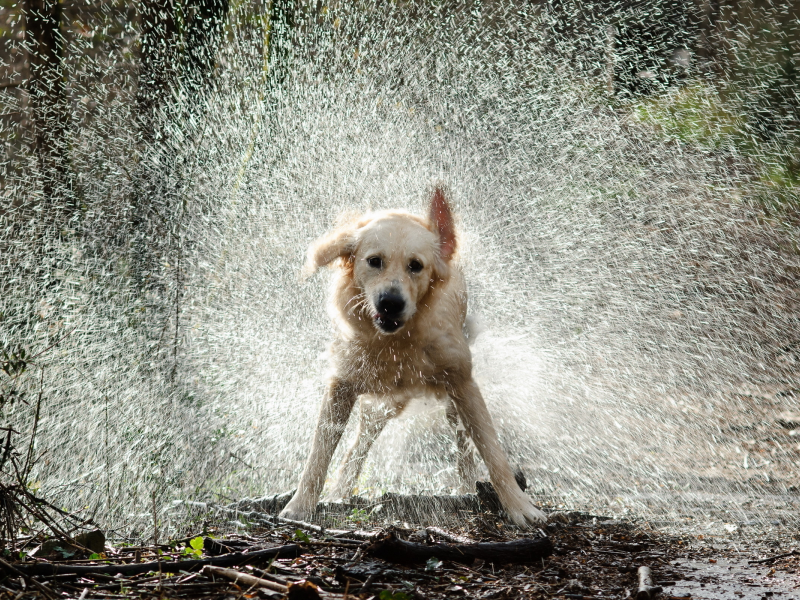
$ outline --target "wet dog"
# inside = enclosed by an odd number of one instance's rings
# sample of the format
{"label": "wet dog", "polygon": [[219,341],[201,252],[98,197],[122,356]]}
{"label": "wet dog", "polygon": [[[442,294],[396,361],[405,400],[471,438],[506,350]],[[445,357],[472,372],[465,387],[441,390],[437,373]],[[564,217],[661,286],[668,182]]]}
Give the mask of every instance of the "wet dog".
{"label": "wet dog", "polygon": [[305,270],[309,275],[324,265],[334,264],[337,271],[328,308],[337,326],[337,335],[330,348],[333,372],[327,386],[309,456],[300,479],[297,491],[280,515],[294,519],[306,519],[314,512],[326,478],[328,467],[356,401],[360,402],[361,412],[357,441],[347,454],[332,493],[340,497],[350,496],[370,448],[390,418],[399,414],[412,398],[432,395],[448,401],[448,420],[463,425],[457,436],[459,473],[467,484],[474,487],[474,466],[466,435],[471,439],[485,463],[505,512],[519,527],[542,523],[546,518],[517,484],[480,391],[472,376],[471,354],[464,332],[467,304],[465,280],[455,261],[457,240],[453,217],[444,189],[438,186],[432,193],[428,219],[397,210],[370,213],[344,223],[310,247]]}

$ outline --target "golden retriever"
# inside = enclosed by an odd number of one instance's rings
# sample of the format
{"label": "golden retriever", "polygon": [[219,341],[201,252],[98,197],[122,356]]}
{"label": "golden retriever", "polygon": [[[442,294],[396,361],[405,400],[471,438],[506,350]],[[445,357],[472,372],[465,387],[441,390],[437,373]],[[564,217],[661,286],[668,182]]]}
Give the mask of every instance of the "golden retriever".
{"label": "golden retriever", "polygon": [[473,378],[470,350],[464,332],[467,304],[465,280],[455,261],[457,242],[454,221],[444,189],[440,185],[433,190],[428,219],[400,211],[373,212],[345,223],[313,244],[308,253],[305,271],[309,274],[333,262],[337,268],[328,309],[339,329],[330,349],[333,371],[327,386],[311,448],[296,492],[280,516],[303,521],[315,511],[331,460],[356,401],[360,398],[361,416],[357,441],[347,454],[333,492],[340,497],[349,497],[371,446],[390,418],[399,414],[412,398],[430,395],[450,400],[448,417],[453,424],[459,419],[464,426],[457,436],[459,473],[468,485],[474,486],[472,453],[464,434],[469,436],[484,461],[506,514],[518,526],[531,526],[547,519],[517,484],[480,391]]}

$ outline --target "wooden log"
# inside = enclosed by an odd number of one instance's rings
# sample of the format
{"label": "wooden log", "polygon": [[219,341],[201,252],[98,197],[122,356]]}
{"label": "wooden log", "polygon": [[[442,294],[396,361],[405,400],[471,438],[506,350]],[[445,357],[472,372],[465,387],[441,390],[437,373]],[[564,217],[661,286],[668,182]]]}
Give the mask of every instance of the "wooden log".
{"label": "wooden log", "polygon": [[[318,504],[317,511],[338,514],[348,514],[354,509],[373,509],[380,506],[381,514],[408,521],[425,522],[444,514],[456,514],[460,512],[485,512],[502,513],[502,506],[491,482],[477,481],[476,492],[460,495],[403,495],[389,492],[374,500],[368,501],[359,497],[352,497],[345,502],[327,502]],[[258,498],[246,498],[224,506],[216,506],[217,510],[244,517],[261,519],[276,523],[294,524],[312,531],[322,530],[321,527],[274,516],[287,505],[295,492],[290,492]],[[527,484],[522,473],[517,471],[515,478],[520,488],[525,491]],[[325,530],[328,534],[337,535],[340,530]]]}
{"label": "wooden log", "polygon": [[13,565],[13,571],[0,561],[0,571],[14,574],[18,571],[25,575],[34,576],[50,576],[60,574],[70,574],[83,575],[102,574],[113,575],[120,574],[126,576],[158,571],[165,572],[192,571],[208,565],[217,566],[233,566],[256,563],[275,558],[279,556],[287,558],[298,556],[306,551],[298,545],[290,544],[273,548],[246,553],[238,552],[220,556],[203,559],[176,561],[154,561],[145,563],[81,565],[48,563],[24,564]]}
{"label": "wooden log", "polygon": [[246,586],[255,587],[263,587],[275,591],[283,593],[287,593],[289,588],[285,585],[264,579],[228,568],[206,565],[202,571],[205,574],[223,577],[237,583],[241,583]]}
{"label": "wooden log", "polygon": [[384,514],[411,521],[424,522],[443,514],[456,515],[461,511],[472,512],[480,512],[481,504],[477,495],[469,494],[454,496],[407,495],[388,492],[383,495],[376,501],[382,505]]}
{"label": "wooden log", "polygon": [[510,563],[521,564],[536,562],[552,554],[553,548],[551,541],[547,538],[523,539],[506,542],[463,544],[436,544],[428,545],[409,542],[399,539],[392,531],[366,548],[366,553],[388,561],[409,564],[424,562],[433,557],[438,559],[470,564],[476,559],[502,564]]}

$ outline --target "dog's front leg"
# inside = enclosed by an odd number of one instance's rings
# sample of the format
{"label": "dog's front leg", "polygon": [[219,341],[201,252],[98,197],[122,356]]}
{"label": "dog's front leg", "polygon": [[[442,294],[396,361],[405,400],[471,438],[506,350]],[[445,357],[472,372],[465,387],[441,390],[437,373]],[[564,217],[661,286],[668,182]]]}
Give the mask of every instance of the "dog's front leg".
{"label": "dog's front leg", "polygon": [[309,518],[314,512],[323,488],[330,461],[339,442],[357,397],[356,391],[351,383],[334,378],[329,384],[324,397],[310,453],[301,476],[296,493],[280,514],[284,518],[303,520]]}
{"label": "dog's front leg", "polygon": [[380,398],[363,395],[360,400],[360,408],[361,416],[355,442],[345,455],[343,462],[336,481],[332,488],[331,497],[336,499],[347,500],[352,494],[357,481],[372,446],[390,419],[395,417],[398,411],[396,407],[388,403],[383,403]]}
{"label": "dog's front leg", "polygon": [[469,435],[459,417],[456,407],[452,401],[448,401],[446,412],[446,416],[455,434],[457,451],[457,469],[460,481],[460,492],[466,494],[475,492],[477,476],[477,470],[473,454],[473,450]]}
{"label": "dog's front leg", "polygon": [[497,492],[502,505],[511,520],[519,526],[524,527],[541,524],[546,521],[546,515],[533,505],[532,501],[518,486],[505,453],[501,447],[489,413],[477,384],[470,378],[451,384],[448,390],[466,429],[488,469],[491,481]]}

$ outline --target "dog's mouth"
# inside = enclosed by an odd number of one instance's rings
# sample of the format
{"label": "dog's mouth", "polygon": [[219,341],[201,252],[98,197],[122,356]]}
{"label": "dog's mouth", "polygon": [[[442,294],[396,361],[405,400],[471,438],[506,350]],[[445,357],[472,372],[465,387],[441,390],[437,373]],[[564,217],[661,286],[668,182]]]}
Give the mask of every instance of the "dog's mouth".
{"label": "dog's mouth", "polygon": [[400,329],[404,325],[404,321],[398,318],[379,313],[376,313],[373,318],[375,324],[378,329],[386,333],[393,333]]}

